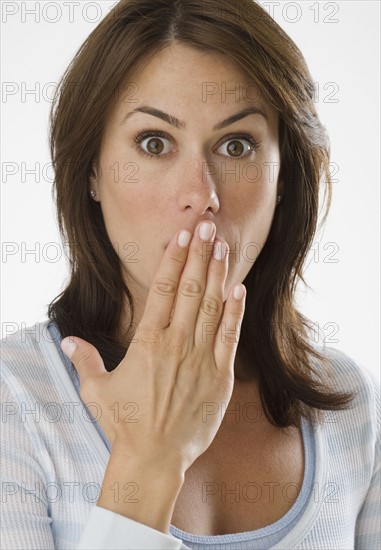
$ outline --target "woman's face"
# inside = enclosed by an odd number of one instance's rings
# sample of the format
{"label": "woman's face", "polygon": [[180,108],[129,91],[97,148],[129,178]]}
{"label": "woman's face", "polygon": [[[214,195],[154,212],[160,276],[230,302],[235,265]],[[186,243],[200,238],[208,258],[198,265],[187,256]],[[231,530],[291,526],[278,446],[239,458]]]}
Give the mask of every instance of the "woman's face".
{"label": "woman's face", "polygon": [[[280,157],[278,142],[278,115],[275,109],[266,103],[250,80],[229,58],[217,54],[203,53],[179,43],[167,48],[150,60],[143,70],[136,74],[120,97],[107,123],[100,152],[99,171],[94,169],[90,186],[97,191],[96,200],[100,202],[108,235],[123,264],[126,282],[137,302],[137,317],[142,314],[150,287],[168,242],[177,231],[184,228],[193,231],[201,220],[212,220],[216,225],[218,236],[229,244],[229,269],[225,289],[225,300],[231,286],[244,280],[264,245],[270,229],[276,205]],[[260,110],[263,114],[250,112],[244,109]]]}

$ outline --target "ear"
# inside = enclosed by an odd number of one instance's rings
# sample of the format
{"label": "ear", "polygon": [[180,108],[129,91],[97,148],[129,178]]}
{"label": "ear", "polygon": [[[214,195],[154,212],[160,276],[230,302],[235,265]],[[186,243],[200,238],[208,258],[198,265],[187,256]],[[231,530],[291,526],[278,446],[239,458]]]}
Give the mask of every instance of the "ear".
{"label": "ear", "polygon": [[282,179],[279,179],[277,185],[277,196],[280,195],[283,197],[284,195],[284,184]]}
{"label": "ear", "polygon": [[94,201],[99,202],[99,172],[97,166],[93,163],[92,165],[90,174],[89,179],[90,185],[89,192],[94,191],[95,191],[96,194],[93,198]]}

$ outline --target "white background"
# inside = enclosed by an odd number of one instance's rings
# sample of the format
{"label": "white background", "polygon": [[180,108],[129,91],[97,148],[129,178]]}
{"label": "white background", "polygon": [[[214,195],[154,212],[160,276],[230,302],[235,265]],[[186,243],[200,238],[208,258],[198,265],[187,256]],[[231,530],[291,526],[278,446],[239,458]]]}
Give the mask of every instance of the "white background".
{"label": "white background", "polygon": [[[338,169],[335,178],[332,209],[324,231],[319,232],[305,277],[312,290],[300,288],[298,303],[302,312],[319,325],[327,346],[338,347],[379,378],[379,175],[379,110],[380,88],[379,82],[380,46],[379,34],[380,2],[368,1],[311,2],[261,1],[301,49],[317,84],[317,109],[331,139],[332,161]],[[1,196],[2,200],[1,321],[3,338],[17,329],[45,319],[47,305],[63,288],[68,273],[56,222],[51,193],[52,174],[48,146],[48,116],[55,85],[83,41],[116,2],[29,2],[2,2],[2,173]]]}

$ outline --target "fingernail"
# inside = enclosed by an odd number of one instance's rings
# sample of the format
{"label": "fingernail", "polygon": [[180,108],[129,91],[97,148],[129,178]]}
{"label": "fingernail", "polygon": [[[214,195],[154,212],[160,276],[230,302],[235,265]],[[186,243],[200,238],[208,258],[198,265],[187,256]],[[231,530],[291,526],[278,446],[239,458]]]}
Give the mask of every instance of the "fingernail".
{"label": "fingernail", "polygon": [[241,300],[244,294],[244,287],[242,286],[235,286],[233,290],[233,296],[237,301]]}
{"label": "fingernail", "polygon": [[77,347],[77,344],[69,337],[65,337],[61,342],[61,348],[66,355],[71,359],[72,356],[74,352]]}
{"label": "fingernail", "polygon": [[189,243],[192,235],[189,231],[184,230],[180,232],[178,236],[178,244],[180,247],[184,247],[188,246]]}
{"label": "fingernail", "polygon": [[213,253],[214,258],[219,261],[223,261],[225,258],[227,250],[227,246],[226,243],[218,241],[214,244]]}
{"label": "fingernail", "polygon": [[202,240],[207,241],[211,239],[213,233],[214,227],[213,229],[213,224],[206,222],[200,226],[199,233],[199,235]]}

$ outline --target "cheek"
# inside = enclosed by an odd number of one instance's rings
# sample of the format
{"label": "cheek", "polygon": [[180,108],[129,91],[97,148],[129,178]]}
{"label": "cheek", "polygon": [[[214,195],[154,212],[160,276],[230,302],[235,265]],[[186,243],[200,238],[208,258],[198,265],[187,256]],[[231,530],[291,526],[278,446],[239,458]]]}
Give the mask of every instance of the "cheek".
{"label": "cheek", "polygon": [[272,162],[268,161],[261,162],[257,162],[249,163],[242,168],[240,185],[236,189],[240,191],[234,195],[236,197],[231,196],[231,204],[236,212],[237,220],[245,218],[244,226],[250,227],[254,223],[262,222],[269,218],[271,219],[277,190],[277,183],[279,171],[279,166],[276,161]]}
{"label": "cheek", "polygon": [[243,265],[245,273],[249,270],[264,246],[271,228],[275,210],[279,169],[279,156],[276,149],[274,155],[268,155],[259,162],[248,164],[243,173],[249,175],[244,182],[244,187],[239,198],[235,203],[234,211],[231,218],[232,224],[239,220],[238,230],[240,238],[241,259],[244,259]]}
{"label": "cheek", "polygon": [[127,236],[143,248],[148,237],[151,239],[154,234],[153,227],[160,227],[163,219],[169,215],[164,213],[168,207],[167,202],[160,199],[160,194],[157,193],[157,184],[152,177],[142,176],[137,168],[136,163],[116,161],[115,156],[106,158],[102,164],[105,168],[99,183],[100,197],[100,202],[106,229],[111,241],[120,242]]}
{"label": "cheek", "polygon": [[[248,162],[244,162],[239,166],[239,170],[240,187],[242,191],[241,195],[251,196],[256,196],[257,200],[265,200],[273,195],[276,191],[280,168],[280,158],[279,149],[277,143],[269,139],[269,142],[262,146],[254,158]],[[233,182],[235,176],[233,172],[230,176],[230,181]],[[230,171],[234,172],[236,165],[233,164]],[[239,171],[235,169],[236,174]]]}
{"label": "cheek", "polygon": [[280,168],[280,159],[279,150],[277,144],[271,142],[257,162],[258,170],[258,185],[262,190],[265,195],[273,193],[277,186]]}

